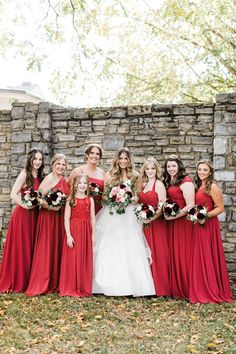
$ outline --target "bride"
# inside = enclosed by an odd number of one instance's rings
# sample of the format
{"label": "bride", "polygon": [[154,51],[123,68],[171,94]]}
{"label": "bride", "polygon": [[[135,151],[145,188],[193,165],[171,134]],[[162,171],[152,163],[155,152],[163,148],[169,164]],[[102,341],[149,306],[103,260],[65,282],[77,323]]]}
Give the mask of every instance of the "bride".
{"label": "bride", "polygon": [[[96,239],[94,249],[94,263],[93,292],[110,296],[126,296],[130,295],[137,296],[155,295],[155,290],[150,268],[150,249],[149,249],[142,231],[142,225],[138,223],[133,210],[134,206],[131,204],[126,207],[124,213],[120,215],[115,210],[111,216],[108,206],[103,207],[97,215],[95,236],[96,234]],[[122,182],[124,184],[132,184],[137,182],[138,173],[134,171],[130,153],[128,148],[124,147],[117,152],[112,162],[112,167],[105,177],[105,185],[116,185]]]}

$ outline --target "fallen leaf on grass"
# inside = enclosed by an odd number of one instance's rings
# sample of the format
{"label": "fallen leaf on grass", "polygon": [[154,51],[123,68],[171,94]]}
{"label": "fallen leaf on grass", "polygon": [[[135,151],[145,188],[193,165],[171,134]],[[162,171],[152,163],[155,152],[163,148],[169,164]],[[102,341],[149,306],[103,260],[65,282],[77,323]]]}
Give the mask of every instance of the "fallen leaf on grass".
{"label": "fallen leaf on grass", "polygon": [[85,344],[85,340],[81,340],[78,344],[77,346],[80,348],[81,347]]}
{"label": "fallen leaf on grass", "polygon": [[214,349],[218,346],[214,343],[208,343],[207,347],[209,348],[207,349]]}
{"label": "fallen leaf on grass", "polygon": [[224,341],[222,338],[216,338],[214,342],[217,344],[221,344],[225,342]]}
{"label": "fallen leaf on grass", "polygon": [[100,320],[104,317],[101,315],[95,315],[95,319]]}

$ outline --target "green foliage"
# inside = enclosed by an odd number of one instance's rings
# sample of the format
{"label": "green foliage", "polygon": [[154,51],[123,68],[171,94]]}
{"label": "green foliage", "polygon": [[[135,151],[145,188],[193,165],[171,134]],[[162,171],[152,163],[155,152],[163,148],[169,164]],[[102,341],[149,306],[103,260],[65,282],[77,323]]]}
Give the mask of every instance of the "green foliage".
{"label": "green foliage", "polygon": [[[236,90],[236,32],[235,28],[236,8],[234,0],[198,0],[194,1],[180,0],[164,1],[146,0],[118,0],[90,0],[57,1],[47,0],[28,1],[10,0],[6,3],[0,1],[0,10],[4,18],[4,10],[12,5],[14,26],[27,24],[32,16],[37,13],[34,30],[36,35],[30,40],[34,43],[30,50],[25,43],[14,38],[13,27],[8,20],[8,27],[1,24],[0,47],[4,53],[7,48],[15,48],[19,53],[27,58],[28,68],[41,70],[43,65],[49,67],[51,87],[61,103],[68,103],[71,97],[83,92],[88,96],[98,95],[98,103],[118,105],[123,104],[142,104],[154,102],[168,102],[213,101],[216,93]],[[65,57],[65,66],[58,67],[57,54],[61,58]],[[53,48],[57,49],[54,57],[49,53]]]}

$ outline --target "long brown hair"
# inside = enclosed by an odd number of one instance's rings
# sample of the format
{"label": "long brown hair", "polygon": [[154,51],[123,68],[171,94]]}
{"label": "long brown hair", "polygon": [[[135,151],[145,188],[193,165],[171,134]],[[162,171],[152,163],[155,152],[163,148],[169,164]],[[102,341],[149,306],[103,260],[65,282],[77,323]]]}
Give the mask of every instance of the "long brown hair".
{"label": "long brown hair", "polygon": [[40,183],[44,177],[44,155],[42,150],[38,148],[32,148],[28,153],[26,163],[24,168],[26,172],[26,183],[27,187],[33,187],[34,183],[34,178],[32,174],[33,166],[33,160],[34,160],[37,153],[40,153],[42,156],[42,165],[39,167],[37,177]]}
{"label": "long brown hair", "polygon": [[86,179],[87,183],[87,190],[85,194],[89,196],[90,191],[89,178],[88,176],[83,174],[78,174],[80,175],[75,176],[73,180],[73,182],[70,189],[69,202],[71,207],[75,206],[75,197],[80,179],[83,177]]}
{"label": "long brown hair", "polygon": [[169,161],[173,161],[177,163],[178,167],[178,170],[177,175],[175,180],[174,185],[179,185],[187,174],[184,166],[182,161],[181,161],[177,155],[172,155],[168,158],[167,158],[164,164],[163,181],[164,184],[167,189],[171,184],[171,177],[167,171],[167,164]]}
{"label": "long brown hair", "polygon": [[128,148],[126,147],[124,147],[119,150],[116,153],[112,161],[112,166],[110,170],[109,169],[109,173],[113,182],[115,183],[119,181],[120,178],[121,180],[121,169],[119,165],[119,159],[122,153],[124,153],[126,156],[128,160],[127,171],[127,178],[129,179],[133,179],[135,176],[134,169],[134,165],[132,159],[131,154]]}
{"label": "long brown hair", "polygon": [[217,183],[214,179],[214,170],[213,165],[211,161],[207,159],[202,159],[198,161],[196,165],[196,172],[194,177],[194,181],[196,186],[196,190],[197,190],[201,187],[202,183],[199,177],[198,176],[198,166],[201,164],[205,164],[209,167],[210,171],[210,174],[206,183],[205,192],[205,193],[209,195],[210,193],[212,184],[214,183],[218,184]]}
{"label": "long brown hair", "polygon": [[88,158],[88,156],[91,152],[93,148],[97,148],[99,151],[100,157],[100,161],[102,158],[102,154],[103,154],[101,146],[98,144],[94,143],[89,145],[88,146],[85,151],[84,161],[86,162]]}

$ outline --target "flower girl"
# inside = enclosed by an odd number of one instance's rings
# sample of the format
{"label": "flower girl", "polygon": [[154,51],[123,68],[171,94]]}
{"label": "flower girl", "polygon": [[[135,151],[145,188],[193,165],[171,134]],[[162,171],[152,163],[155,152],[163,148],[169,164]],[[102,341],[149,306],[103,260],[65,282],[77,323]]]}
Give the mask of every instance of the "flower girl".
{"label": "flower girl", "polygon": [[66,237],[63,248],[60,279],[59,290],[61,296],[87,296],[91,295],[92,285],[93,261],[92,242],[94,238],[95,222],[95,214],[94,201],[89,195],[89,184],[88,177],[84,175],[80,175],[75,177],[72,185],[69,199],[66,204],[65,213],[65,221]]}

